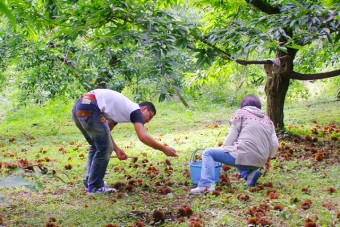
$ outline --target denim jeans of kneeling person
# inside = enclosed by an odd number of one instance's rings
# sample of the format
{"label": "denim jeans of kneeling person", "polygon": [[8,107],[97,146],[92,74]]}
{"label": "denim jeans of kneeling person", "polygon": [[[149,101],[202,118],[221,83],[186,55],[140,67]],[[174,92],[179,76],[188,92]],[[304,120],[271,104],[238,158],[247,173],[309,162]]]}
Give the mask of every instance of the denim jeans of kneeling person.
{"label": "denim jeans of kneeling person", "polygon": [[[104,187],[104,182],[103,180],[109,160],[113,150],[113,146],[110,135],[110,131],[105,119],[99,108],[95,99],[90,102],[84,102],[82,97],[76,103],[73,108],[72,113],[73,119],[76,125],[80,130],[90,145],[87,162],[85,174],[85,179],[84,183],[87,183],[88,189],[90,193],[94,189]],[[87,113],[86,116],[82,116],[81,113]]]}
{"label": "denim jeans of kneeling person", "polygon": [[258,167],[248,166],[236,165],[235,162],[235,157],[231,156],[229,152],[226,152],[223,148],[219,147],[216,147],[212,148],[208,148],[203,151],[202,158],[202,162],[201,177],[199,181],[197,186],[200,187],[208,187],[215,184],[215,162],[219,162],[230,166],[236,167],[239,171],[240,174],[243,179],[247,179],[247,176],[254,170],[258,169]]}

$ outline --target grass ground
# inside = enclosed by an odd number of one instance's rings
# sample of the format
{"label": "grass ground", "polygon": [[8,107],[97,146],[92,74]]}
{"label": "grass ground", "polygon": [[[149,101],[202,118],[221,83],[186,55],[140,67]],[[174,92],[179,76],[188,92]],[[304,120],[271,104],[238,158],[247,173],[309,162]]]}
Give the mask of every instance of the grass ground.
{"label": "grass ground", "polygon": [[249,188],[240,180],[236,171],[223,166],[221,173],[224,177],[217,186],[218,191],[214,194],[198,195],[189,195],[188,191],[192,188],[189,168],[190,156],[195,149],[221,145],[229,129],[228,121],[235,109],[228,109],[221,105],[198,106],[187,109],[175,103],[159,104],[157,116],[147,126],[148,131],[158,140],[176,148],[179,154],[179,158],[168,158],[159,151],[149,148],[138,141],[131,124],[122,124],[117,126],[112,134],[119,146],[125,149],[127,154],[138,156],[138,161],[111,159],[105,179],[108,183],[119,189],[117,193],[105,195],[87,195],[83,188],[82,179],[88,146],[70,118],[71,105],[59,101],[45,106],[35,107],[13,112],[0,123],[0,226],[241,226],[338,226],[340,222],[340,186],[339,175],[340,171],[339,158],[340,113],[339,102],[333,102],[304,105],[286,105],[285,121],[288,132],[280,137],[280,146],[269,173],[259,180],[259,185]]}

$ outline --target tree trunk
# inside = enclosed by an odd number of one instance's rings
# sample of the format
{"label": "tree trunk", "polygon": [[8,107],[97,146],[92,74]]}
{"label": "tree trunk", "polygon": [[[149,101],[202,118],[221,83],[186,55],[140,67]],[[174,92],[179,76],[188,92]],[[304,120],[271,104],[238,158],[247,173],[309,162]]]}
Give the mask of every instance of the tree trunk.
{"label": "tree trunk", "polygon": [[289,85],[289,79],[284,79],[280,78],[280,74],[275,78],[269,78],[266,83],[265,90],[267,98],[267,113],[273,122],[275,126],[275,128],[280,129],[284,129],[284,106],[285,98]]}
{"label": "tree trunk", "polygon": [[267,113],[273,122],[275,126],[275,128],[280,130],[284,129],[284,104],[286,95],[288,90],[290,79],[288,78],[284,78],[284,75],[288,72],[292,70],[292,62],[290,58],[281,62],[280,65],[272,64],[265,64],[264,67],[268,77],[265,88],[265,91],[267,99]]}

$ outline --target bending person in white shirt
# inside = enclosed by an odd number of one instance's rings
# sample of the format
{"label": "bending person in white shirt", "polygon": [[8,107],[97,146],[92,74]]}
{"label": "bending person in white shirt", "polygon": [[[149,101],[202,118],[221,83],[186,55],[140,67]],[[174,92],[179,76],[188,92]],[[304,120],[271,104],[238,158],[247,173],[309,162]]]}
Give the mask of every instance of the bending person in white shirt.
{"label": "bending person in white shirt", "polygon": [[122,94],[113,90],[105,89],[95,89],[82,96],[75,104],[72,110],[73,119],[76,125],[82,133],[90,145],[85,175],[84,183],[86,190],[90,193],[99,193],[116,191],[115,189],[106,187],[103,180],[112,151],[114,150],[120,160],[124,160],[128,158],[123,149],[119,148],[113,139],[110,132],[118,123],[129,122],[133,123],[137,135],[140,141],[153,148],[161,151],[168,156],[178,156],[176,152],[172,147],[164,145],[156,141],[153,137],[149,135],[143,125],[149,122],[156,114],[156,107],[150,102],[143,102],[139,104],[133,102]]}

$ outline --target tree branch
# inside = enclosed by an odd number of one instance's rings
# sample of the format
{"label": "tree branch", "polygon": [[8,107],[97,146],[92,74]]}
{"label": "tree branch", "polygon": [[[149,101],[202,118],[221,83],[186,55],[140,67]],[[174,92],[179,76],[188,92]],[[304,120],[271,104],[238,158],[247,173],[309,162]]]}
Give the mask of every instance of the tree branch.
{"label": "tree branch", "polygon": [[251,4],[256,8],[265,13],[270,14],[279,14],[281,11],[279,7],[275,7],[269,4],[264,0],[246,0],[246,2]]}
{"label": "tree branch", "polygon": [[273,63],[269,60],[247,60],[237,59],[236,62],[242,65],[257,64],[271,64]]}
{"label": "tree branch", "polygon": [[[249,60],[249,61],[247,60],[237,59],[236,62],[242,65],[257,64],[271,64],[274,62],[271,60]],[[291,58],[287,55],[280,57],[277,58],[281,61],[285,60],[286,59]]]}
{"label": "tree branch", "polygon": [[292,73],[286,74],[285,73],[283,77],[292,79],[301,80],[312,80],[323,79],[338,76],[340,75],[340,69],[337,70],[329,72],[322,73],[310,74],[303,74],[298,72],[292,71]]}
{"label": "tree branch", "polygon": [[209,42],[204,39],[200,39],[200,41],[212,48],[216,50],[218,52],[222,54],[222,58],[226,59],[227,60],[233,60],[230,55],[230,54],[223,50],[219,48],[214,45],[210,44]]}

